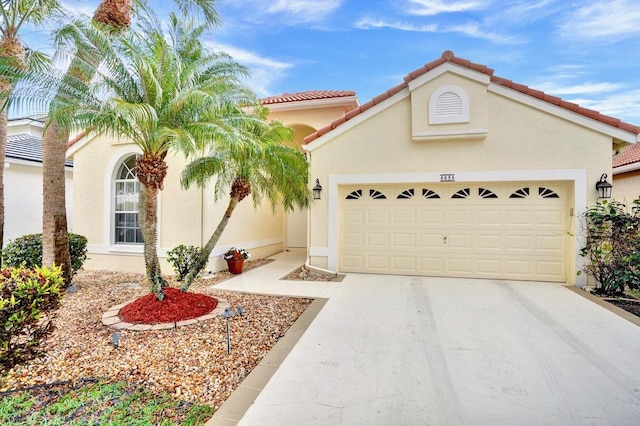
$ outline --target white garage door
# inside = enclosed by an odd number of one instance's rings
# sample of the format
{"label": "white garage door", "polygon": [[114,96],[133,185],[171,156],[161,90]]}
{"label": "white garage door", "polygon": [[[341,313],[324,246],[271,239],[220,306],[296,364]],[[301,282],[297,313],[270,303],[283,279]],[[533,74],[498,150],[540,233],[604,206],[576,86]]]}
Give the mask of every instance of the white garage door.
{"label": "white garage door", "polygon": [[531,280],[566,282],[566,265],[571,198],[568,184],[553,182],[535,183],[468,183],[347,186],[341,188],[340,255],[340,270],[346,272]]}

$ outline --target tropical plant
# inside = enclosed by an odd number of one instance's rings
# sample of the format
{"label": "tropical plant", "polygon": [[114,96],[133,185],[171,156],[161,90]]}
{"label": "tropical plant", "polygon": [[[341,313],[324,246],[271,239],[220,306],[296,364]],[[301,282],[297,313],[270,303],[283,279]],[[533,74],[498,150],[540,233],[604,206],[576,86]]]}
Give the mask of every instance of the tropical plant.
{"label": "tropical plant", "polygon": [[195,262],[200,251],[200,247],[190,246],[186,246],[182,244],[167,252],[167,262],[173,266],[176,278],[178,281],[182,281],[188,272],[191,265]]}
{"label": "tropical plant", "polygon": [[[42,264],[42,234],[29,234],[17,238],[7,244],[3,251],[3,266],[12,267],[18,267],[23,266],[29,269],[34,269]],[[72,233],[69,233],[69,244],[72,272],[74,276],[82,267],[87,258],[87,240],[84,236]]]}
{"label": "tropical plant", "polygon": [[[29,65],[42,65],[43,55],[25,49],[20,39],[19,34],[24,25],[32,23],[38,24],[45,20],[60,7],[58,1],[54,0],[0,0],[0,57],[4,62],[3,71],[0,76],[0,164],[4,164],[6,156],[7,124],[7,113],[10,95],[15,85],[19,80],[21,71],[27,69]],[[4,167],[0,167],[0,252],[3,246],[5,213],[4,198]],[[10,74],[7,69],[14,69]]]}
{"label": "tropical plant", "polygon": [[[92,92],[106,94],[98,108],[87,107],[85,112],[74,107],[74,120],[83,127],[93,129],[96,133],[128,139],[143,151],[136,163],[136,175],[142,186],[140,198],[140,224],[143,237],[146,274],[152,291],[161,301],[164,297],[162,289],[167,284],[162,276],[157,254],[157,210],[158,193],[162,190],[167,171],[166,157],[170,151],[183,153],[187,156],[199,154],[213,140],[234,138],[236,123],[246,118],[241,108],[257,104],[254,93],[240,84],[240,78],[246,75],[246,70],[225,54],[207,52],[198,39],[206,27],[184,21],[174,14],[169,14],[169,29],[165,30],[154,13],[149,10],[138,31],[131,31],[99,47],[104,59]],[[56,111],[60,116],[64,116],[64,111]]]}
{"label": "tropical plant", "polygon": [[61,272],[59,268],[37,268],[33,270],[20,267],[21,268],[4,268],[0,270],[0,365],[10,367],[16,363],[29,358],[36,354],[38,345],[47,334],[52,330],[53,326],[50,315],[58,306],[62,293],[62,285]]}
{"label": "tropical plant", "polygon": [[598,285],[596,292],[609,295],[619,294],[628,289],[640,289],[640,200],[635,200],[630,211],[621,202],[604,200],[585,211],[587,237],[586,244],[581,250],[581,255],[587,258],[589,262],[584,267],[585,272],[593,276]]}
{"label": "tropical plant", "polygon": [[[59,105],[51,109],[43,139],[43,173],[47,175],[43,183],[43,261],[45,265],[54,264],[62,265],[65,279],[69,281],[71,272],[68,247],[67,222],[65,204],[65,190],[64,167],[66,151],[69,139],[71,124],[77,124],[68,122],[64,125],[57,120],[61,118],[55,108],[73,108],[78,100],[67,99],[62,107]],[[92,21],[95,26],[114,36],[130,27],[133,11],[143,14],[142,20],[146,19],[145,15],[149,10],[145,0],[102,0],[96,9]],[[84,83],[90,81],[99,65],[104,58],[101,46],[93,45],[81,35],[73,40],[78,43],[75,55],[63,80],[77,79]],[[207,28],[218,24],[219,17],[215,8],[216,0],[173,0],[182,15],[183,19],[197,17]],[[63,101],[59,95],[53,101]]]}
{"label": "tropical plant", "polygon": [[240,123],[237,139],[218,139],[211,154],[203,156],[188,164],[182,175],[183,188],[189,188],[193,183],[204,188],[214,178],[213,189],[215,201],[221,199],[223,195],[229,194],[228,206],[215,230],[203,248],[197,263],[190,270],[181,289],[185,292],[197,276],[198,272],[204,268],[213,249],[219,240],[239,202],[251,194],[254,207],[258,206],[263,200],[269,201],[273,209],[280,204],[286,210],[309,207],[310,191],[308,187],[308,161],[298,149],[282,144],[292,137],[291,129],[277,121],[270,121],[266,118],[268,112],[266,108],[256,108],[250,116],[254,118]]}

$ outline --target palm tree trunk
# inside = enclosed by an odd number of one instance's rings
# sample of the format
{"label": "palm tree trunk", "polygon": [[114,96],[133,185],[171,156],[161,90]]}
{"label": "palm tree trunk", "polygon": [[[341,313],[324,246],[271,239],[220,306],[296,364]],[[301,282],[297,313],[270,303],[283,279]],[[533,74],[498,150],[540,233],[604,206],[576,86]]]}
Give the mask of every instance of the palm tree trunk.
{"label": "palm tree trunk", "polygon": [[59,132],[56,120],[49,122],[42,140],[43,148],[43,228],[42,236],[43,252],[43,266],[49,266],[53,264],[62,267],[63,277],[66,285],[70,284],[72,276],[67,227],[65,181],[65,164],[67,144],[62,141],[68,141],[68,132]]}
{"label": "palm tree trunk", "polygon": [[206,267],[210,255],[220,238],[223,232],[227,226],[233,212],[239,202],[238,198],[232,197],[229,202],[229,204],[223,216],[216,229],[206,244],[202,249],[194,265],[190,269],[181,288],[181,291],[187,291],[192,283],[196,278],[199,272]]}
{"label": "palm tree trunk", "polygon": [[147,279],[149,280],[150,292],[156,294],[157,299],[161,301],[165,298],[163,290],[168,284],[162,276],[159,262],[157,254],[157,212],[158,206],[157,201],[159,189],[153,185],[145,185],[140,194],[139,203],[140,207],[139,211],[142,216],[140,220],[141,229],[144,241],[144,256]]}
{"label": "palm tree trunk", "polygon": [[[59,132],[57,123],[54,119],[48,122],[48,126],[42,140],[43,152],[43,265],[55,264],[62,267],[65,285],[70,285],[72,276],[67,228],[67,221],[65,199],[65,162],[69,136],[68,131]],[[130,0],[104,0],[98,5],[94,18],[96,22],[109,25],[116,30],[130,26],[132,9]],[[67,72],[67,76],[78,75],[78,67],[75,62],[79,58],[74,58]],[[97,66],[101,58],[92,58],[85,55],[83,59]],[[86,76],[86,82],[90,81],[93,76]],[[81,56],[85,52],[80,52]]]}
{"label": "palm tree trunk", "polygon": [[[7,143],[7,110],[4,106],[0,111],[0,264],[2,264],[2,253],[4,237],[5,212],[4,193],[4,174]],[[5,87],[4,90],[8,90]]]}

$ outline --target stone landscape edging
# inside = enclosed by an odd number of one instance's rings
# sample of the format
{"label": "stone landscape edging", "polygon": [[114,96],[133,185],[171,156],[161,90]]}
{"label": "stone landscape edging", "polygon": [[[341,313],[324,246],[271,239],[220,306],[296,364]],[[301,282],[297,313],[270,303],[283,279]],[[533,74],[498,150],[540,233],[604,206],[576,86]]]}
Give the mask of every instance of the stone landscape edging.
{"label": "stone landscape edging", "polygon": [[218,317],[225,309],[230,307],[229,302],[225,299],[215,298],[218,302],[215,309],[207,314],[192,319],[180,321],[154,324],[135,324],[122,321],[118,316],[121,309],[136,299],[120,304],[112,306],[102,315],[101,320],[104,325],[119,330],[143,331],[158,330],[166,330],[194,324]]}

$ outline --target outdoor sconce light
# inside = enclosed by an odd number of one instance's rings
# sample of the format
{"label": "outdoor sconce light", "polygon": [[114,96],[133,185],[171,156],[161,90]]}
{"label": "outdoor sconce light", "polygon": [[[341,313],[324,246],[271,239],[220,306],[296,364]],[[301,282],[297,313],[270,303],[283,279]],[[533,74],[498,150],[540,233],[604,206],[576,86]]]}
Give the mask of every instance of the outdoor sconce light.
{"label": "outdoor sconce light", "polygon": [[313,197],[316,201],[317,200],[321,199],[322,186],[320,185],[319,180],[320,179],[316,179],[316,184],[312,190],[313,192]]}
{"label": "outdoor sconce light", "polygon": [[611,198],[612,189],[613,185],[609,183],[606,179],[607,179],[607,174],[602,174],[601,178],[600,179],[596,184],[596,189],[598,193],[599,198],[603,198],[606,199]]}

